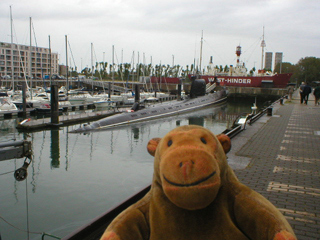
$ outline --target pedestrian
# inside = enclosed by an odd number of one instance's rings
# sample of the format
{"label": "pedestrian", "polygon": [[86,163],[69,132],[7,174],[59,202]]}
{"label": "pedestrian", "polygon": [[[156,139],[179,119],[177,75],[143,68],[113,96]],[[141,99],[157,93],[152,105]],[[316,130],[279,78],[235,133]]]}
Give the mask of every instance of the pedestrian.
{"label": "pedestrian", "polygon": [[294,91],[294,89],[292,85],[291,84],[288,88],[288,94],[290,103],[292,100],[292,95]]}
{"label": "pedestrian", "polygon": [[304,101],[304,102],[307,106],[309,95],[312,91],[312,88],[307,84],[309,83],[306,83],[303,89]]}
{"label": "pedestrian", "polygon": [[303,92],[305,85],[305,84],[303,81],[300,86],[300,101],[302,105],[304,102],[304,96]]}
{"label": "pedestrian", "polygon": [[315,97],[315,105],[318,105],[319,104],[320,94],[320,84],[317,84],[316,88],[315,88],[313,93]]}

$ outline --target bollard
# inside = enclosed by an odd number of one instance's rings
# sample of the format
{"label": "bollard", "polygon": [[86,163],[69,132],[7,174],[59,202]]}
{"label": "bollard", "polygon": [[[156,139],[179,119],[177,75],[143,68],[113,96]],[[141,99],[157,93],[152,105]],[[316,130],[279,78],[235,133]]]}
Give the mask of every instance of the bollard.
{"label": "bollard", "polygon": [[283,98],[280,99],[280,104],[283,105]]}
{"label": "bollard", "polygon": [[273,112],[273,107],[271,106],[270,105],[267,109],[267,114],[268,116],[272,116]]}

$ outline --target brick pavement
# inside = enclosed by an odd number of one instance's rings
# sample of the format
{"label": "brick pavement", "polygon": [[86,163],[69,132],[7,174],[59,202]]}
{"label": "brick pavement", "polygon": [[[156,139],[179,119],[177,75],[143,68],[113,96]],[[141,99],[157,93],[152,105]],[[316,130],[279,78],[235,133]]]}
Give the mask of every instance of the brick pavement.
{"label": "brick pavement", "polygon": [[[237,147],[231,155],[235,160],[240,159],[247,159],[249,164],[243,169],[235,169],[235,172],[241,182],[260,193],[268,199],[283,213],[290,223],[294,230],[299,240],[313,240],[320,239],[320,139],[320,106],[315,106],[313,96],[311,93],[308,105],[301,104],[296,91],[292,102],[285,101],[284,105],[277,104],[274,108],[273,115],[259,125],[259,129],[239,147]],[[239,134],[239,139],[247,134],[246,130]]]}

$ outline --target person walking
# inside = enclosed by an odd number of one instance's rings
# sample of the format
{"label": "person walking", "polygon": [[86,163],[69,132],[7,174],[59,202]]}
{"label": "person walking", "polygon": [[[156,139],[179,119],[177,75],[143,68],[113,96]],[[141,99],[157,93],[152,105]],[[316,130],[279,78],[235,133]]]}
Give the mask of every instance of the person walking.
{"label": "person walking", "polygon": [[288,90],[289,102],[293,101],[292,100],[292,97],[294,90],[293,86],[291,84],[288,88]]}
{"label": "person walking", "polygon": [[317,84],[316,88],[315,88],[313,93],[315,97],[315,105],[318,105],[319,104],[320,94],[320,84]]}
{"label": "person walking", "polygon": [[304,101],[304,102],[307,106],[309,95],[312,91],[312,89],[308,84],[307,82],[303,89]]}
{"label": "person walking", "polygon": [[304,102],[304,96],[303,92],[305,85],[305,84],[306,83],[302,82],[299,88],[300,88],[300,101],[302,105]]}

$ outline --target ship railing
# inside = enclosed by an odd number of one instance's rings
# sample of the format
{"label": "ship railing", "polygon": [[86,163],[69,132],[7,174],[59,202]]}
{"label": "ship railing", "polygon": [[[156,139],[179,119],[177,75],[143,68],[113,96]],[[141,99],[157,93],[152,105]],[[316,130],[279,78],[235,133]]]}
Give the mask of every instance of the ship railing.
{"label": "ship railing", "polygon": [[206,93],[208,93],[212,91],[216,86],[216,83],[211,84],[210,81],[206,86]]}
{"label": "ship railing", "polygon": [[234,120],[232,127],[222,132],[224,134],[231,138],[232,138],[238,134],[242,131],[246,129],[246,125],[249,118],[250,119],[252,116],[252,114],[242,113]]}

